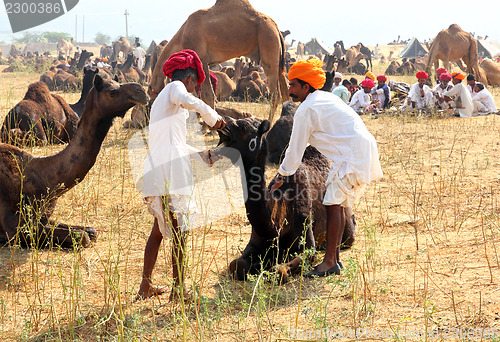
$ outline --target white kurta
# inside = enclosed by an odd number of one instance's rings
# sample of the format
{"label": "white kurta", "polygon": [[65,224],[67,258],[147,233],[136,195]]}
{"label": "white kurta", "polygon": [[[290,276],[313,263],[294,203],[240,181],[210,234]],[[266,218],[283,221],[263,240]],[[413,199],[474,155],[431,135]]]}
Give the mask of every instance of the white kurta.
{"label": "white kurta", "polygon": [[454,101],[456,107],[454,112],[458,113],[462,117],[471,117],[473,110],[473,106],[471,94],[464,84],[458,82],[452,89],[442,94],[451,97],[455,96]]}
{"label": "white kurta", "polygon": [[473,96],[472,97],[474,109],[474,113],[475,115],[495,113],[497,109],[494,99],[492,95],[488,89],[484,88],[484,89],[480,91]]}
{"label": "white kurta", "polygon": [[189,110],[194,110],[201,114],[202,118],[208,125],[213,126],[221,117],[208,105],[188,92],[183,83],[179,81],[172,81],[158,95],[151,108],[149,128],[149,152],[144,166],[143,197],[154,196],[163,196],[167,194],[186,195],[191,197],[193,189],[193,176],[190,157],[199,158],[198,150],[188,145],[186,141],[186,120],[189,115]]}
{"label": "white kurta", "polygon": [[349,106],[351,107],[356,111],[361,111],[363,110],[371,104],[371,99],[370,94],[365,93],[365,92],[363,88],[359,90],[352,96]]}
{"label": "white kurta", "polygon": [[[416,83],[411,86],[408,96],[411,100],[411,101],[416,103],[416,109],[423,109],[432,106],[433,94],[429,86],[428,86],[424,84],[422,88],[421,89],[419,83]],[[424,96],[422,96],[421,91],[423,88],[424,94]]]}
{"label": "white kurta", "polygon": [[[452,89],[453,85],[452,84],[448,84],[444,90],[441,86],[441,84],[437,84],[432,90],[433,93],[436,97],[440,96],[438,97],[442,98],[444,92],[449,90]],[[444,109],[448,108],[448,104],[445,102],[439,102],[437,98],[436,99],[436,104],[437,104],[439,108]]]}
{"label": "white kurta", "polygon": [[146,51],[141,47],[139,46],[135,48],[134,54],[137,59],[138,57],[138,68],[142,70],[144,66],[145,62]]}
{"label": "white kurta", "polygon": [[307,96],[298,108],[295,114],[293,127],[288,147],[283,161],[279,169],[281,175],[288,176],[295,173],[301,162],[306,147],[310,144],[333,162],[328,179],[327,184],[336,176],[342,178],[346,175],[351,173],[356,175],[357,180],[361,183],[367,184],[382,177],[382,173],[375,139],[367,129],[361,118],[346,104],[337,96],[329,92],[315,91]]}

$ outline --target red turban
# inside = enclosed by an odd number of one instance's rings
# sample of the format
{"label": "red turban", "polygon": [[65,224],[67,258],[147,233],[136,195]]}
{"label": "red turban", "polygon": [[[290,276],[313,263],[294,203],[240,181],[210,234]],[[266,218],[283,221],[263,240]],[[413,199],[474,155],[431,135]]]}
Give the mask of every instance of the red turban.
{"label": "red turban", "polygon": [[452,78],[457,78],[455,79],[463,80],[465,79],[465,75],[462,74],[458,72],[457,73],[453,73],[452,76]]}
{"label": "red turban", "polygon": [[384,75],[381,75],[377,76],[377,81],[381,82],[385,82],[387,81],[387,77]]}
{"label": "red turban", "polygon": [[365,87],[372,88],[375,86],[374,82],[372,80],[368,78],[367,78],[361,82],[361,87]]}
{"label": "red turban", "polygon": [[290,68],[288,75],[289,80],[296,79],[306,82],[315,89],[321,89],[326,81],[326,76],[324,71],[322,67],[324,63],[316,58],[312,58],[308,60],[300,60],[293,64]]}
{"label": "red turban", "polygon": [[447,73],[447,70],[445,68],[441,67],[442,68],[438,68],[436,71],[436,74],[439,75],[444,74],[442,73]]}
{"label": "red turban", "polygon": [[450,73],[446,72],[444,72],[440,74],[439,79],[442,80],[446,80],[451,81],[452,77]]}
{"label": "red turban", "polygon": [[416,73],[416,75],[417,79],[428,79],[428,73],[424,71],[420,71]]}
{"label": "red turban", "polygon": [[192,50],[187,49],[176,53],[172,54],[163,65],[163,74],[168,77],[171,78],[173,72],[178,69],[185,69],[189,67],[193,68],[197,73],[198,84],[202,84],[205,79],[205,74],[203,70],[203,66],[201,61],[196,52]]}

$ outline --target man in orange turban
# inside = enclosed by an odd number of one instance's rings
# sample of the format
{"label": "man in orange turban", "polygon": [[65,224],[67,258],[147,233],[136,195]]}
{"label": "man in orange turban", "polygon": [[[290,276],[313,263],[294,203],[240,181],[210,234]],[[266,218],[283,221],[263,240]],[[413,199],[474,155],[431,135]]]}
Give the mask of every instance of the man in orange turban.
{"label": "man in orange turban", "polygon": [[[379,161],[376,141],[369,132],[357,113],[332,92],[319,90],[324,85],[326,77],[322,67],[323,63],[316,59],[305,61],[298,61],[291,67],[288,75],[289,81],[289,94],[294,102],[301,102],[296,111],[289,145],[277,174],[269,185],[272,196],[279,197],[279,189],[290,176],[294,175],[301,163],[305,148],[309,145],[314,147],[332,162],[329,176],[325,184],[326,191],[323,200],[326,212],[327,248],[323,262],[304,276],[309,277],[323,277],[333,274],[340,274],[342,267],[339,256],[342,235],[348,219],[351,224],[353,218],[346,216],[346,208],[352,207],[359,199],[363,193],[367,184],[382,177],[382,172]],[[314,242],[307,237],[306,246],[314,246]]]}
{"label": "man in orange turban", "polygon": [[474,108],[471,94],[467,88],[462,82],[465,78],[464,74],[457,72],[452,74],[452,78],[453,88],[443,93],[443,97],[446,102],[454,109],[455,116],[466,117],[471,117]]}

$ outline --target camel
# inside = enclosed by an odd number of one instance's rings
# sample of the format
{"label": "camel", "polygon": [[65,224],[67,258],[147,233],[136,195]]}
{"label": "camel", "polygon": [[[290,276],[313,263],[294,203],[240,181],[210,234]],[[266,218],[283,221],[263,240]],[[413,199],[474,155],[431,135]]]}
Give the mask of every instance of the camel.
{"label": "camel", "polygon": [[51,94],[46,84],[40,81],[28,85],[28,89],[23,100],[11,109],[5,118],[4,122],[1,129],[1,137],[3,142],[18,145],[23,145],[32,142],[39,144],[42,143],[68,142],[75,133],[78,121],[78,117],[61,96],[55,94]]}
{"label": "camel", "polygon": [[[264,134],[269,130],[270,124],[268,120],[248,119],[237,120],[226,118],[227,126],[218,132],[220,139],[219,144],[229,148],[222,148],[214,152],[236,160],[241,158],[244,167],[248,197],[245,203],[246,213],[252,227],[250,240],[241,256],[231,262],[229,266],[229,273],[238,280],[245,280],[248,273],[255,274],[274,266],[277,271],[281,282],[286,282],[290,275],[300,272],[304,259],[312,260],[301,253],[312,248],[326,240],[326,209],[322,204],[329,167],[329,160],[312,147],[308,147],[302,159],[303,163],[291,179],[270,197],[265,182],[265,166],[267,154],[267,142]],[[355,225],[354,216],[350,208],[346,208],[345,214],[347,219],[342,241],[345,248],[351,247],[354,241]]]}
{"label": "camel", "polygon": [[500,85],[500,64],[496,63],[489,59],[485,59],[481,62],[480,66],[484,71],[486,79],[490,85]]}
{"label": "camel", "polygon": [[391,51],[389,52],[388,61],[392,61],[395,59],[393,57],[394,51]]}
{"label": "camel", "polygon": [[138,68],[137,66],[133,65],[135,58],[132,52],[127,55],[126,61],[118,69],[119,78],[121,75],[126,82],[135,82],[140,83],[145,81],[146,75],[143,71]]}
{"label": "camel", "polygon": [[267,134],[268,152],[267,158],[270,163],[279,164],[284,156],[284,152],[288,145],[290,138],[293,125],[293,120],[297,105],[292,101],[287,101],[283,104],[280,118],[276,122]]}
{"label": "camel", "polygon": [[100,57],[101,59],[106,58],[110,58],[113,52],[113,47],[109,45],[106,43],[105,43],[101,46],[100,51]]}
{"label": "camel", "polygon": [[[361,59],[366,59],[367,57],[367,56],[361,53],[358,53],[354,58],[350,60],[348,65],[347,68],[349,72],[356,66],[359,64]],[[352,71],[353,72],[359,74],[363,74],[364,76],[364,73]],[[355,68],[359,71],[360,67]],[[366,74],[366,71],[365,72]]]}
{"label": "camel", "polygon": [[397,75],[397,69],[400,68],[401,64],[398,61],[394,60],[393,59],[385,71],[384,74],[387,75]]}
{"label": "camel", "polygon": [[162,40],[159,45],[155,46],[151,55],[151,71],[153,71],[156,65],[158,58],[166,45],[167,45],[168,41],[166,40]]}
{"label": "camel", "polygon": [[90,67],[84,67],[84,72],[82,80],[82,89],[80,99],[75,103],[69,105],[78,116],[81,117],[83,113],[85,103],[88,95],[90,91],[93,86],[93,82],[95,75],[99,73],[99,69]]}
{"label": "camel", "polygon": [[90,247],[91,241],[95,241],[97,234],[94,228],[56,223],[50,220],[58,198],[83,180],[95,162],[103,141],[109,130],[116,116],[123,117],[127,110],[136,104],[146,104],[148,97],[141,85],[135,83],[119,84],[113,80],[105,81],[97,74],[94,80],[94,86],[87,98],[85,109],[73,139],[60,153],[47,157],[36,157],[23,150],[7,144],[0,144],[0,226],[0,241],[12,243],[20,243],[25,246],[41,247],[54,244],[65,248],[80,247]]}
{"label": "camel", "polygon": [[373,70],[372,57],[372,53],[370,49],[365,46],[360,42],[357,46],[360,53],[364,54],[366,57],[365,56],[367,67],[366,65],[367,70],[369,67],[371,72]]}
{"label": "camel", "polygon": [[304,45],[300,40],[297,45],[296,52],[297,59],[298,58],[302,58],[305,54],[305,47]]}
{"label": "camel", "polygon": [[66,39],[61,38],[57,44],[57,49],[58,53],[62,53],[65,57],[66,59],[70,57],[73,53],[74,47],[73,43],[73,39],[69,40],[71,41],[64,40]]}
{"label": "camel", "polygon": [[119,56],[119,54],[121,51],[125,59],[130,53],[133,53],[133,47],[129,40],[123,37],[119,37],[121,38],[112,43],[113,51],[113,52],[111,56],[110,61],[114,61],[118,60]]}
{"label": "camel", "polygon": [[219,71],[212,71],[212,73],[216,76],[217,80],[217,84],[216,95],[218,100],[220,101],[224,101],[228,100],[236,88],[236,84],[235,83],[225,72]]}
{"label": "camel", "polygon": [[429,58],[425,69],[429,73],[433,64],[436,70],[439,66],[439,60],[443,61],[444,67],[448,70],[450,70],[450,62],[455,62],[461,59],[467,66],[467,73],[476,75],[479,81],[485,83],[486,81],[480,75],[478,63],[478,49],[477,42],[471,34],[462,30],[457,24],[452,24],[446,29],[439,32],[433,41],[429,53]]}
{"label": "camel", "polygon": [[336,43],[335,42],[334,48],[335,46],[333,55],[336,56],[337,60],[339,60],[341,59],[343,55],[342,48],[341,49],[340,44]]}
{"label": "camel", "polygon": [[[148,93],[153,100],[165,85],[165,78],[162,72],[162,66],[170,55],[183,49],[191,49],[197,52],[204,66],[205,75],[209,74],[209,66],[220,63],[235,57],[246,56],[262,65],[268,78],[268,86],[271,92],[271,106],[268,118],[272,120],[278,105],[282,100],[288,99],[288,86],[284,75],[285,65],[285,47],[284,40],[275,22],[269,17],[255,10],[248,0],[216,0],[215,5],[208,9],[197,11],[190,15],[185,22],[163,50],[153,71]],[[215,96],[208,77],[201,87],[202,99],[213,108],[215,104]]]}

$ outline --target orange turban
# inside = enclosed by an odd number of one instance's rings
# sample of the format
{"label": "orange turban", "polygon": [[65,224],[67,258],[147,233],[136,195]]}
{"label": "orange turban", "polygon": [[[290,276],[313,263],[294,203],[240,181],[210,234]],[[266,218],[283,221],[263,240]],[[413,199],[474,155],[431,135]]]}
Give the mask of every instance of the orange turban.
{"label": "orange turban", "polygon": [[452,78],[455,78],[459,80],[463,80],[465,79],[465,75],[461,74],[463,73],[456,72],[458,73],[453,73],[452,76]]}
{"label": "orange turban", "polygon": [[300,60],[295,63],[290,67],[288,75],[288,80],[294,79],[298,79],[308,83],[312,87],[316,89],[321,89],[325,83],[326,79],[325,73],[322,67],[324,63],[316,58],[312,58],[308,60]]}
{"label": "orange turban", "polygon": [[365,77],[367,77],[373,81],[377,80],[376,79],[376,77],[374,73],[372,72],[367,72],[365,75]]}

